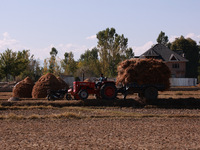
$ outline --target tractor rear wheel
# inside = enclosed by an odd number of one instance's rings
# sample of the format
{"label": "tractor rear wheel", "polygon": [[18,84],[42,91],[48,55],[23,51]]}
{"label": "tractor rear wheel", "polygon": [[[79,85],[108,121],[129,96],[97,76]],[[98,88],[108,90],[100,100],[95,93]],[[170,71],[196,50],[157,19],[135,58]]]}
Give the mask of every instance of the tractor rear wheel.
{"label": "tractor rear wheel", "polygon": [[111,83],[107,83],[103,85],[100,90],[100,94],[103,99],[112,100],[110,99],[115,99],[117,95],[117,90],[115,85]]}
{"label": "tractor rear wheel", "polygon": [[87,90],[80,90],[78,94],[80,98],[80,99],[84,100],[88,98],[88,94]]}

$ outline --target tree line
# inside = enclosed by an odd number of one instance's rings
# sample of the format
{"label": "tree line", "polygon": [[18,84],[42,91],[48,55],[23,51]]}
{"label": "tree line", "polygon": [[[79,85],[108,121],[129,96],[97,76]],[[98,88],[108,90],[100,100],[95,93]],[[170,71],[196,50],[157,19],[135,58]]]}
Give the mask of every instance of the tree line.
{"label": "tree line", "polygon": [[[0,81],[8,81],[19,80],[23,79],[28,76],[32,78],[36,82],[40,76],[49,72],[58,75],[71,75],[75,77],[80,77],[84,73],[86,77],[98,76],[102,73],[108,77],[117,77],[117,66],[122,60],[129,59],[134,57],[133,49],[128,46],[128,39],[122,35],[117,34],[115,28],[107,28],[107,29],[100,31],[96,34],[97,40],[97,46],[91,49],[86,49],[85,53],[81,54],[79,60],[75,61],[73,52],[64,52],[64,59],[58,61],[57,58],[58,51],[54,46],[50,51],[50,57],[45,59],[43,67],[41,67],[39,61],[35,59],[33,55],[30,55],[30,50],[25,50],[14,52],[10,49],[5,50],[3,53],[0,53]],[[186,67],[186,77],[195,77],[200,76],[200,47],[195,41],[190,38],[185,38],[182,36],[171,43],[168,40],[168,38],[163,31],[158,35],[157,42],[163,44],[168,47],[172,50],[181,50],[185,53],[185,58],[189,60]]]}

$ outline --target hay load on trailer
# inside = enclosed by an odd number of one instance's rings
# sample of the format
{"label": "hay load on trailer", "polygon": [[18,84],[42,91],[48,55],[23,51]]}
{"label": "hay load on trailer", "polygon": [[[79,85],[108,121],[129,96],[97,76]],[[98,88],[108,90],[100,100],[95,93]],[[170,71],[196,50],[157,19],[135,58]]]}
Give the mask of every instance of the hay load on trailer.
{"label": "hay load on trailer", "polygon": [[116,85],[122,85],[129,89],[128,91],[138,93],[138,94],[141,98],[145,98],[149,100],[157,99],[158,93],[158,91],[163,91],[169,89],[170,85],[170,81],[169,80],[171,73],[168,67],[161,60],[153,59],[130,59],[124,61],[120,63],[117,69],[118,74],[116,82]]}

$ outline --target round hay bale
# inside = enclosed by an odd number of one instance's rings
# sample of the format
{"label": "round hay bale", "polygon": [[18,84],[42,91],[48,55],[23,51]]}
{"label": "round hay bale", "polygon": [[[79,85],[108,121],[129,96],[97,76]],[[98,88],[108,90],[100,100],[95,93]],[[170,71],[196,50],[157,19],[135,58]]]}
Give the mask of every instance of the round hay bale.
{"label": "round hay bale", "polygon": [[136,83],[140,85],[145,84],[162,84],[166,87],[164,88],[167,89],[170,87],[170,83],[169,79],[171,75],[170,69],[166,66],[167,65],[160,60],[154,59],[128,59],[130,60],[126,60],[120,63],[117,69],[118,74],[116,83],[117,85],[121,84]]}
{"label": "round hay bale", "polygon": [[45,98],[47,95],[47,91],[50,90],[58,90],[63,88],[61,88],[61,84],[60,81],[57,79],[58,78],[51,73],[48,73],[45,75],[41,76],[39,80],[36,83],[33,88],[32,93],[32,97],[35,98]]}
{"label": "round hay bale", "polygon": [[10,101],[19,101],[21,100],[17,97],[11,97],[7,100]]}
{"label": "round hay bale", "polygon": [[13,97],[26,98],[31,98],[32,96],[32,91],[34,84],[34,83],[31,79],[30,77],[26,77],[25,79],[19,82],[14,86],[13,91]]}

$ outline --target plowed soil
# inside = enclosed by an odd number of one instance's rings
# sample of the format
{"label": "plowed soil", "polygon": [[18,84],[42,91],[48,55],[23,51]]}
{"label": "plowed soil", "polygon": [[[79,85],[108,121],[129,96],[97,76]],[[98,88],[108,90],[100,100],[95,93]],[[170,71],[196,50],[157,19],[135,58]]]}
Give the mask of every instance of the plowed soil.
{"label": "plowed soil", "polygon": [[[52,102],[50,102],[45,99],[22,99],[18,102],[7,102],[7,100],[13,93],[0,93],[0,149],[81,149],[136,149],[200,149],[200,92],[199,90],[197,91],[168,91],[159,93],[159,103],[154,105],[147,105],[137,101],[136,95],[129,96],[127,101],[121,100],[121,96],[119,94],[119,101],[106,103],[104,101],[100,102],[95,101],[91,95],[88,101],[84,102],[80,101],[73,101],[69,102],[65,100],[59,100]],[[93,104],[88,104],[93,102]]]}

